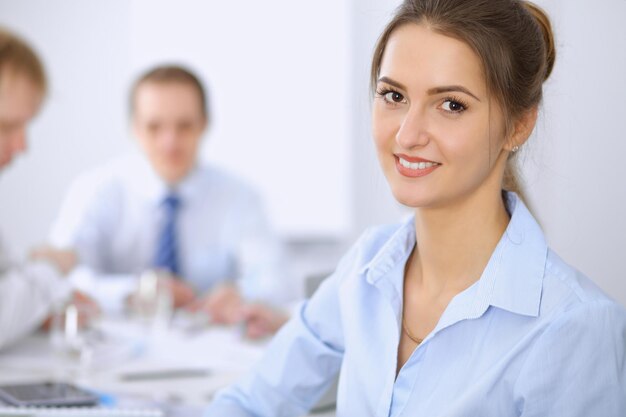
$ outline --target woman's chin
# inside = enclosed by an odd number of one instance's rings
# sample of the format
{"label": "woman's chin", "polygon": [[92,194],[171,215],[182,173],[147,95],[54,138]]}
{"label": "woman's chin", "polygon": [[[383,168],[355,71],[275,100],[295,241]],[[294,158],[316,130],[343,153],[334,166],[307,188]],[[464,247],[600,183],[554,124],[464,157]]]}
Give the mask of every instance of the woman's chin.
{"label": "woman's chin", "polygon": [[429,198],[423,195],[418,194],[409,190],[392,190],[392,193],[397,202],[407,207],[414,208],[419,208],[426,207],[432,204],[432,198]]}

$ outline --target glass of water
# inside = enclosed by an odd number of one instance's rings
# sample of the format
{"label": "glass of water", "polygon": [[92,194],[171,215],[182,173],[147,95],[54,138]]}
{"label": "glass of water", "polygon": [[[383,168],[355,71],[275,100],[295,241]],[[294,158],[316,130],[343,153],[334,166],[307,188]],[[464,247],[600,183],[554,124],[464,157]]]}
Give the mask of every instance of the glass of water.
{"label": "glass of water", "polygon": [[155,270],[148,270],[141,274],[139,278],[136,292],[131,296],[131,311],[133,315],[142,325],[153,328],[166,328],[171,318],[173,309],[173,303],[172,298],[167,281],[171,275],[165,271]]}
{"label": "glass of water", "polygon": [[87,368],[91,365],[94,347],[98,337],[98,332],[95,325],[100,313],[99,309],[93,302],[74,296],[71,300],[55,307],[51,317],[50,340],[52,348],[60,360],[57,364],[61,371],[74,371]]}

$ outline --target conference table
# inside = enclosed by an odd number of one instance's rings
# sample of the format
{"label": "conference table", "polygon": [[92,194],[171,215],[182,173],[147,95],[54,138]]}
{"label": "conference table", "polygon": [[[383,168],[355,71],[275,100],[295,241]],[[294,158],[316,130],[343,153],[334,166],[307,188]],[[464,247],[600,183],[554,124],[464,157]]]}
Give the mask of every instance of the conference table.
{"label": "conference table", "polygon": [[[40,381],[69,381],[98,394],[105,406],[124,408],[145,408],[162,410],[163,416],[181,417],[201,415],[201,411],[211,400],[217,391],[235,381],[249,370],[262,355],[269,340],[254,341],[244,338],[242,328],[184,323],[173,321],[165,325],[146,325],[123,317],[102,319],[83,334],[81,343],[77,346],[60,340],[58,332],[39,332],[0,352],[0,384],[9,384]],[[332,403],[320,407],[309,415],[319,417],[335,416]]]}

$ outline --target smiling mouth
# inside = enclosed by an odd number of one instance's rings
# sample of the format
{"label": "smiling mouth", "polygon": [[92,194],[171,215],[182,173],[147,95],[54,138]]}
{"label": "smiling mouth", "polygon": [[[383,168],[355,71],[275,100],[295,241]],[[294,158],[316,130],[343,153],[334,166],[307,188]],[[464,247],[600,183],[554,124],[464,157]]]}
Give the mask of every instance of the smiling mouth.
{"label": "smiling mouth", "polygon": [[402,155],[394,155],[397,169],[402,176],[413,177],[419,177],[427,175],[432,172],[442,164],[420,158],[413,158]]}
{"label": "smiling mouth", "polygon": [[435,162],[410,162],[404,158],[398,157],[399,164],[406,168],[414,170],[421,170],[435,166],[441,165]]}

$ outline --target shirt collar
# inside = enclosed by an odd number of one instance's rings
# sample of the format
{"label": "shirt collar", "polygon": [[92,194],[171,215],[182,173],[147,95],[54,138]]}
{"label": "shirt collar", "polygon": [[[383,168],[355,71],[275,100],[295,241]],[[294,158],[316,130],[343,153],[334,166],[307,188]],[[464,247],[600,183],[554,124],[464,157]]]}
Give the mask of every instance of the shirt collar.
{"label": "shirt collar", "polygon": [[133,190],[133,192],[143,196],[148,203],[156,206],[160,206],[166,196],[173,192],[179,197],[184,204],[192,199],[196,194],[197,184],[200,179],[200,168],[197,163],[183,179],[173,187],[164,182],[156,173],[145,156],[138,153],[136,153],[129,158],[130,174],[130,185]]}
{"label": "shirt collar", "polygon": [[409,216],[376,253],[373,258],[362,267],[360,271],[360,275],[365,275],[367,282],[374,284],[383,278],[388,278],[388,273],[400,262],[405,263],[414,247],[416,242],[414,216]]}
{"label": "shirt collar", "polygon": [[[484,313],[490,305],[519,314],[536,317],[539,313],[544,272],[548,248],[540,227],[520,198],[515,193],[505,192],[505,202],[511,218],[505,231],[494,251],[479,281],[466,290],[472,297],[464,297],[464,292],[456,296],[466,306],[461,309],[467,318],[478,317]],[[360,271],[369,283],[374,285],[383,278],[392,279],[393,274],[389,274],[400,262],[405,263],[416,242],[414,216],[411,216],[407,221],[403,222],[377,253]],[[402,295],[402,283],[394,283],[398,290]]]}
{"label": "shirt collar", "polygon": [[505,196],[505,201],[511,217],[509,224],[497,246],[479,282],[478,297],[487,300],[490,305],[520,314],[534,317],[538,316],[539,312],[548,247],[540,227],[521,199],[515,193],[507,192]]}

